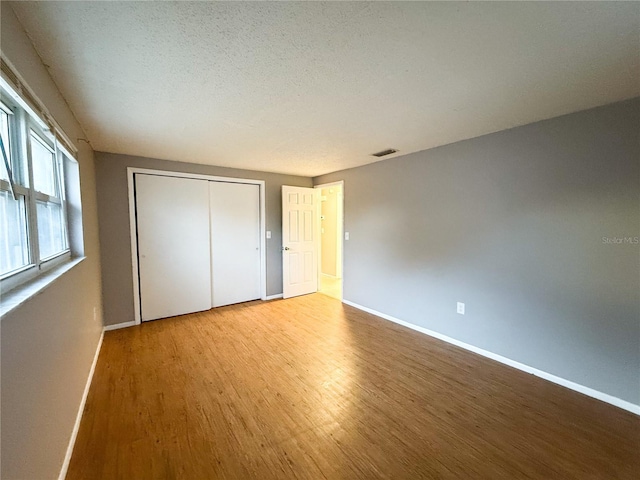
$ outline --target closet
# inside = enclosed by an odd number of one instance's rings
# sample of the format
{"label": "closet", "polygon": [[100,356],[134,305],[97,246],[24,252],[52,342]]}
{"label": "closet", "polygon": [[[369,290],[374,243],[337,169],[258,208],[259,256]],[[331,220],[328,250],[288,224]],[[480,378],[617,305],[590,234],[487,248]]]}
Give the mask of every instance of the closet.
{"label": "closet", "polygon": [[203,179],[136,173],[134,177],[135,187],[135,208],[140,317],[142,321],[152,320],[205,310],[215,307],[261,298],[260,185],[233,181],[214,181]]}

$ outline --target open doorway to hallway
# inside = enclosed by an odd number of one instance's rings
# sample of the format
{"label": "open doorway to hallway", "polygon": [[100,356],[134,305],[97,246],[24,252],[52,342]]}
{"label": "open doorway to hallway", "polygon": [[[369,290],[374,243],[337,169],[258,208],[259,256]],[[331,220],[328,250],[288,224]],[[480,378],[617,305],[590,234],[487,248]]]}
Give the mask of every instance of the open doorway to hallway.
{"label": "open doorway to hallway", "polygon": [[342,300],[343,284],[343,240],[344,188],[343,181],[316,186],[320,191],[321,208],[320,217],[320,231],[321,237],[319,257],[319,274],[318,291],[331,297]]}

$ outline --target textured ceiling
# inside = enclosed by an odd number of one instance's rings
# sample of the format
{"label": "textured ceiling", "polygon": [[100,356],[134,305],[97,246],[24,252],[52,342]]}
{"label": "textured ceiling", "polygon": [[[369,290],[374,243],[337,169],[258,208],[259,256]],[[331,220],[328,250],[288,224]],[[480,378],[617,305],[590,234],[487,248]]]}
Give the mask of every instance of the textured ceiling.
{"label": "textured ceiling", "polygon": [[450,2],[436,3],[364,2],[344,3],[80,2],[10,2],[96,150],[199,163],[312,176],[377,161],[369,154],[390,147],[404,154],[640,95],[640,4],[599,2],[537,3]]}

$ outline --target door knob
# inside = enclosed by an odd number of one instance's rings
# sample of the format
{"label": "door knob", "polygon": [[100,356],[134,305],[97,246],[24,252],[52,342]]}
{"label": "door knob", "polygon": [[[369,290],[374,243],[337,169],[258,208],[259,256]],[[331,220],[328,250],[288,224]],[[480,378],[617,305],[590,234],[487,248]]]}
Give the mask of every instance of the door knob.
{"label": "door knob", "polygon": [[291,249],[288,247],[283,247],[282,250],[287,251]]}

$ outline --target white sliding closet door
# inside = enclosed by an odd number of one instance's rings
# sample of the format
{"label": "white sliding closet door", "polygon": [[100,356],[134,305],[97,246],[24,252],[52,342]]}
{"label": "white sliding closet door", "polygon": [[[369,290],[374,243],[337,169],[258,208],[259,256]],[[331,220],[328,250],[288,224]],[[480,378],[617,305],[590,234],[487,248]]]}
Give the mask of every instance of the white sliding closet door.
{"label": "white sliding closet door", "polygon": [[211,297],[211,272],[209,214],[209,182],[205,180],[150,175],[136,174],[136,206],[141,314],[143,321],[210,309],[212,304]]}
{"label": "white sliding closet door", "polygon": [[212,269],[212,294],[214,307],[232,304],[260,298],[260,257],[260,213],[259,186],[254,184],[216,182],[212,181],[209,183],[210,193],[210,225]]}

